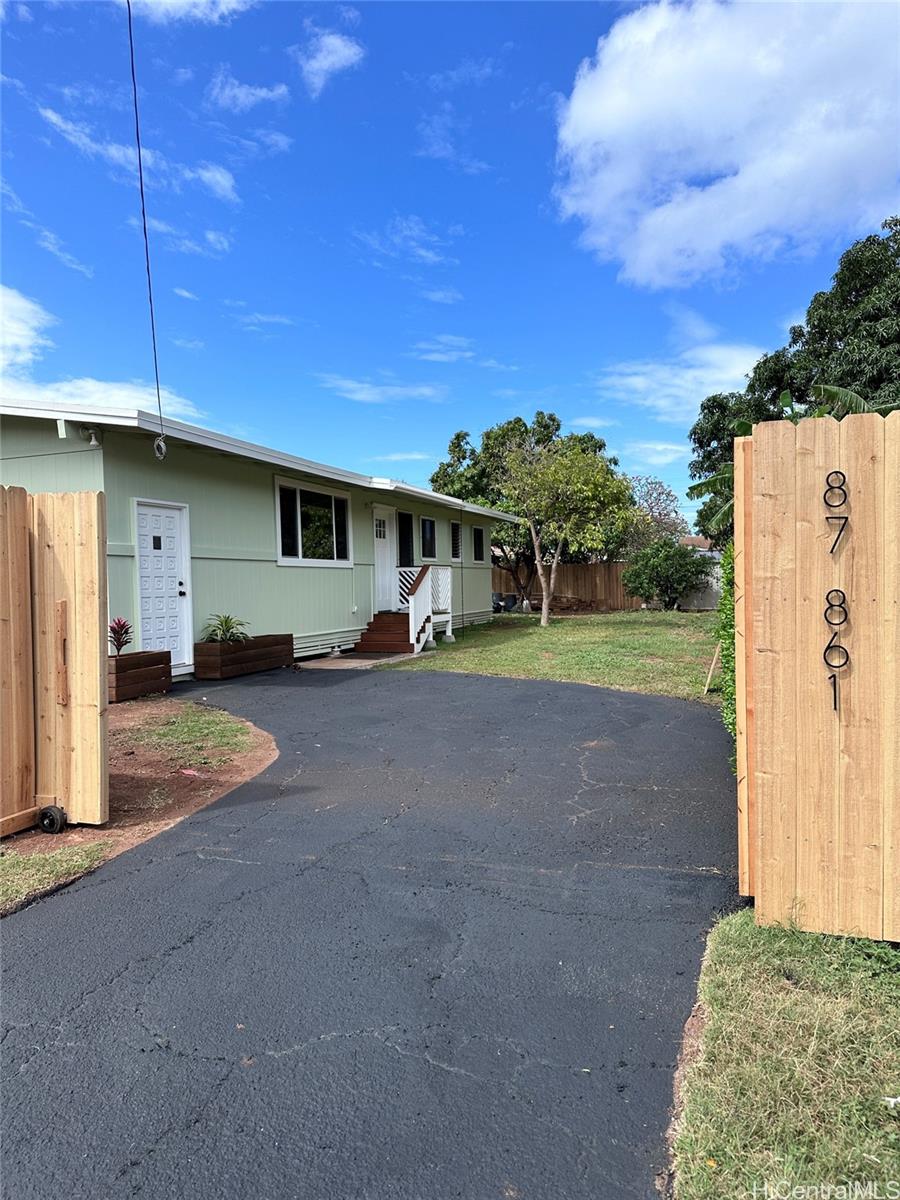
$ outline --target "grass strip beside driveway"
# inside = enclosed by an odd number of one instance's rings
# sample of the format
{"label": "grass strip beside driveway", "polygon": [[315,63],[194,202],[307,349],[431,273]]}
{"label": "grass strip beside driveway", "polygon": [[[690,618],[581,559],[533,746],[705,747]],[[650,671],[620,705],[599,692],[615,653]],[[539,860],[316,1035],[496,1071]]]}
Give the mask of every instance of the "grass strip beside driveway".
{"label": "grass strip beside driveway", "polygon": [[772,1190],[784,1180],[793,1186],[842,1185],[867,1181],[881,1189],[858,1194],[890,1196],[889,1181],[900,1187],[900,1103],[892,1107],[888,1098],[900,1096],[900,950],[883,943],[756,926],[750,909],[724,918],[712,931],[698,989],[706,1017],[697,1057],[687,1069],[682,1087],[683,1110],[675,1138],[675,1193],[677,1200],[732,1200],[755,1195],[791,1194]]}
{"label": "grass strip beside driveway", "polygon": [[384,669],[463,671],[478,674],[584,683],[629,691],[719,702],[715,691],[703,698],[703,687],[716,644],[715,613],[652,612],[642,611],[552,618],[548,627],[541,627],[538,616],[503,615],[486,624],[459,631],[455,644],[438,643],[438,650],[418,655]]}
{"label": "grass strip beside driveway", "polygon": [[15,850],[5,849],[0,856],[0,911],[5,910],[27,896],[42,892],[79,876],[91,870],[105,857],[109,843],[105,841],[96,841],[83,845],[65,847],[44,853],[25,854]]}

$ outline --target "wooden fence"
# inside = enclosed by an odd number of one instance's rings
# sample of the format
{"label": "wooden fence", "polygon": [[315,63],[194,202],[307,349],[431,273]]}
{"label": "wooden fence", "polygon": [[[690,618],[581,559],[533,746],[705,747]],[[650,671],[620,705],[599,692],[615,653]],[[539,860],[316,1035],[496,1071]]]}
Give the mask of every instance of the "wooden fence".
{"label": "wooden fence", "polygon": [[735,576],[739,872],[741,893],[755,896],[757,920],[764,924],[794,920],[802,929],[900,940],[900,412],[886,417],[870,415],[763,423],[735,445]]}
{"label": "wooden fence", "polygon": [[[553,606],[554,610],[580,608],[599,612],[611,611],[636,610],[641,607],[641,600],[625,593],[620,577],[626,564],[615,562],[590,564],[560,564],[557,573],[556,591]],[[492,591],[508,594],[516,591],[509,571],[495,566],[492,571]],[[539,606],[541,599],[541,589],[539,579],[535,578],[529,592],[529,599]]]}
{"label": "wooden fence", "polygon": [[3,734],[0,738],[0,836],[34,825],[39,809],[52,804],[64,809],[70,821],[101,824],[108,820],[106,584],[106,532],[105,499],[102,493],[28,494],[21,488],[0,488],[0,706],[3,716]]}

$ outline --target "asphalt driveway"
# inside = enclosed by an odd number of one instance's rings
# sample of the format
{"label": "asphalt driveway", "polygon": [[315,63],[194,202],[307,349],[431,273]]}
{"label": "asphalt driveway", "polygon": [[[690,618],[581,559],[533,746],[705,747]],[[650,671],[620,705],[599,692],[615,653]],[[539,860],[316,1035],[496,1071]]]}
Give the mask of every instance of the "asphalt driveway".
{"label": "asphalt driveway", "polygon": [[705,933],[719,911],[735,905],[735,820],[729,744],[716,712],[697,704],[571,685],[435,673],[282,671],[241,681],[178,689],[244,715],[276,736],[281,756],[265,773],[173,829],[3,922],[4,1193],[19,1200],[129,1196],[267,1200],[509,1200],[650,1197],[665,1159],[664,1138],[680,1031],[692,1005]]}

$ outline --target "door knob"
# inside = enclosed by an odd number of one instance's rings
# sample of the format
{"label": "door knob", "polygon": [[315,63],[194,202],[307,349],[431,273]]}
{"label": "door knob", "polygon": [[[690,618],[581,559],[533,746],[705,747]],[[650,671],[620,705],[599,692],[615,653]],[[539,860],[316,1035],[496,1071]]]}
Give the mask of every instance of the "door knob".
{"label": "door knob", "polygon": [[178,594],[180,598],[181,597],[185,597],[187,593],[183,590],[179,590]]}

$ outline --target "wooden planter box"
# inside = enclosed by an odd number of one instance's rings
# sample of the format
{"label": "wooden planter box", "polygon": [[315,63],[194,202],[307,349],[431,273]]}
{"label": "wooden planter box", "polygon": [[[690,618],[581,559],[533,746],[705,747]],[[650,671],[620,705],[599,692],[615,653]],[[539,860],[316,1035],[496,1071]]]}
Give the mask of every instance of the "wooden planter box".
{"label": "wooden planter box", "polygon": [[194,644],[194,674],[197,679],[219,680],[280,667],[290,666],[293,662],[293,634],[276,634],[253,637],[241,642],[203,642]]}
{"label": "wooden planter box", "polygon": [[171,689],[171,657],[169,650],[125,653],[108,657],[108,699],[112,703],[150,694],[166,692]]}

